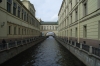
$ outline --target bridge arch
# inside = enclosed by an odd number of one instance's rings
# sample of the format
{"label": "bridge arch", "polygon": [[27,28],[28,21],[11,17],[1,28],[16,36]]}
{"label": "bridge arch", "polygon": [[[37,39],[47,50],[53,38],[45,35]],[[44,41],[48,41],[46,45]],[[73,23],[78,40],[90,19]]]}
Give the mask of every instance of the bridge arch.
{"label": "bridge arch", "polygon": [[50,35],[53,36],[57,36],[57,31],[45,31],[41,32],[42,34],[42,36],[46,36]]}
{"label": "bridge arch", "polygon": [[57,35],[53,32],[52,31],[45,33],[45,36],[53,36]]}
{"label": "bridge arch", "polygon": [[40,29],[42,33],[42,36],[46,36],[48,33],[53,32],[55,36],[56,35],[57,37],[58,33],[58,22],[48,22],[40,21],[40,25],[41,23],[40,28]]}

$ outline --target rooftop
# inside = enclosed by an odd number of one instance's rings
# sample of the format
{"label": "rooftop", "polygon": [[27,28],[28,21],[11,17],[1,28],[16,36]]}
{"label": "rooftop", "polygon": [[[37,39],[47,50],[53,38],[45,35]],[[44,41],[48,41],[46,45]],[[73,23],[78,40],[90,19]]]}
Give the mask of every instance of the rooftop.
{"label": "rooftop", "polygon": [[40,24],[43,25],[58,25],[58,22],[47,22],[41,21]]}

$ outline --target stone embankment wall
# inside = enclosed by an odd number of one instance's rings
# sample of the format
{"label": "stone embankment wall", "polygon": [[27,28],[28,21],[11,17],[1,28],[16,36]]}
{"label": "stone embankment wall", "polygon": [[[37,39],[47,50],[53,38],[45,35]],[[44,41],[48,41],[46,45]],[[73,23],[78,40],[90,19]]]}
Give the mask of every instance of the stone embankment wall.
{"label": "stone embankment wall", "polygon": [[66,48],[74,55],[80,60],[87,66],[100,66],[100,49],[99,48],[95,48],[91,46],[86,45],[74,42],[70,40],[65,39],[57,37],[56,36],[56,40]]}
{"label": "stone embankment wall", "polygon": [[11,43],[7,43],[5,46],[5,47],[2,45],[0,45],[0,64],[1,64],[10,59],[14,57],[22,52],[35,45],[35,44],[39,44],[38,43],[43,41],[47,38],[45,37],[36,37],[35,39],[33,38],[26,39],[24,40],[16,41]]}

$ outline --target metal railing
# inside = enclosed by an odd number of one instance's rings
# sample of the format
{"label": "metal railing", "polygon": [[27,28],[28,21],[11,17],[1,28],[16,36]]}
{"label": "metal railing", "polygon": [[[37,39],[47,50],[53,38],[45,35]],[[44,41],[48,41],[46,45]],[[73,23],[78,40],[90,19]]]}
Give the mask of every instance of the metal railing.
{"label": "metal railing", "polygon": [[69,40],[69,43],[71,43],[71,40]]}
{"label": "metal railing", "polygon": [[89,45],[82,44],[82,49],[89,52],[90,45],[89,47]]}
{"label": "metal railing", "polygon": [[76,47],[80,48],[80,43],[76,43]]}
{"label": "metal railing", "polygon": [[22,40],[23,44],[26,44],[27,40],[26,42],[26,38],[25,40]]}
{"label": "metal railing", "polygon": [[17,40],[12,42],[12,41],[8,43],[2,44],[4,43],[0,43],[0,51],[7,50],[11,48],[17,47],[21,45],[31,43],[40,39],[45,38],[47,38],[42,36],[40,37],[35,37],[35,39],[33,38],[25,39],[17,41]]}
{"label": "metal railing", "polygon": [[8,47],[11,48],[15,47],[16,45],[16,43],[14,42],[9,42],[11,43],[7,43],[9,44]]}
{"label": "metal railing", "polygon": [[[67,41],[68,42],[70,43],[68,44],[73,43],[71,45],[75,46],[76,47],[86,51],[100,57],[100,49],[98,48],[92,47],[91,49],[91,46],[83,44],[77,43],[75,41],[70,42],[72,41],[71,40],[66,40],[65,44],[66,42],[68,45]],[[61,41],[63,40],[63,41],[65,40],[59,37],[57,37],[55,38]],[[76,43],[76,45],[74,44]]]}
{"label": "metal railing", "polygon": [[72,41],[72,45],[75,45],[75,43],[76,42]]}
{"label": "metal railing", "polygon": [[17,40],[17,45],[20,46],[22,44],[21,41],[22,40],[18,41]]}
{"label": "metal railing", "polygon": [[0,46],[0,50],[3,50],[7,48],[7,44],[2,44],[1,42]]}
{"label": "metal railing", "polygon": [[98,48],[92,47],[92,53],[100,57],[100,49]]}

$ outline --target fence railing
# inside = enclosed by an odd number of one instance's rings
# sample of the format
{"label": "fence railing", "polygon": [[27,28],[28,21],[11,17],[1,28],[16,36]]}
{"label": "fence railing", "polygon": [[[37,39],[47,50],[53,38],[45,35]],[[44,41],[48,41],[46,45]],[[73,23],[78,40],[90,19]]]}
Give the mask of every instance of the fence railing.
{"label": "fence railing", "polygon": [[7,50],[11,48],[18,47],[18,46],[26,44],[31,43],[40,39],[44,38],[42,35],[41,37],[37,37],[25,39],[17,41],[18,40],[14,41],[11,41],[8,43],[3,44],[2,42],[0,45],[0,51],[2,51]]}
{"label": "fence railing", "polygon": [[80,48],[80,43],[76,43],[76,47]]}
{"label": "fence railing", "polygon": [[0,44],[0,50],[3,50],[7,48],[7,44]]}
{"label": "fence railing", "polygon": [[[69,45],[71,42],[71,46],[72,45],[76,47],[86,51],[100,57],[100,49],[98,48],[93,47],[88,45],[78,43],[74,41],[70,40],[66,40],[67,41],[65,42],[66,41],[62,39],[63,38],[57,37],[55,38],[59,40],[59,38],[62,42],[63,40],[64,42],[68,44],[67,42],[69,42]],[[76,44],[76,45],[75,46],[75,44]],[[92,48],[91,49],[91,47],[92,47]]]}
{"label": "fence railing", "polygon": [[76,42],[72,41],[72,45],[75,45],[75,43]]}
{"label": "fence railing", "polygon": [[21,41],[22,40],[18,41],[17,40],[17,45],[20,46],[22,44]]}
{"label": "fence railing", "polygon": [[9,42],[11,43],[7,43],[9,44],[8,47],[11,48],[15,47],[16,45],[16,43],[14,42]]}
{"label": "fence railing", "polygon": [[82,49],[89,52],[90,45],[89,47],[89,45],[82,44]]}
{"label": "fence railing", "polygon": [[26,44],[27,43],[26,39],[21,41],[24,43],[22,44]]}
{"label": "fence railing", "polygon": [[92,53],[100,57],[100,49],[93,47],[92,48]]}

